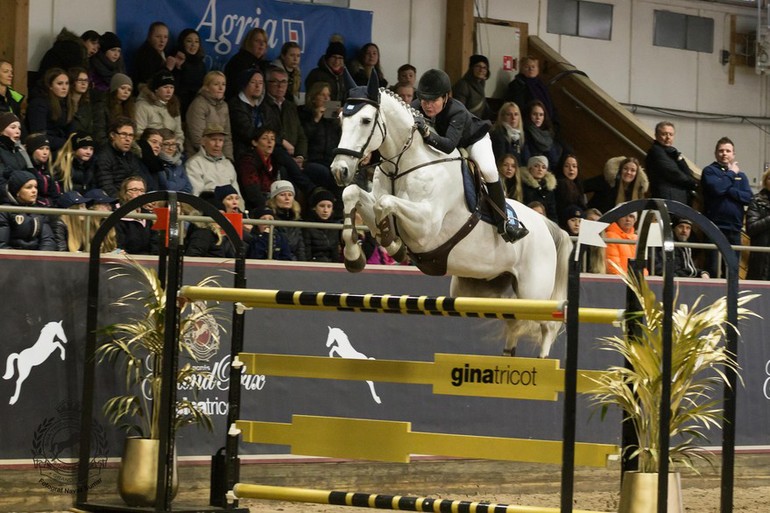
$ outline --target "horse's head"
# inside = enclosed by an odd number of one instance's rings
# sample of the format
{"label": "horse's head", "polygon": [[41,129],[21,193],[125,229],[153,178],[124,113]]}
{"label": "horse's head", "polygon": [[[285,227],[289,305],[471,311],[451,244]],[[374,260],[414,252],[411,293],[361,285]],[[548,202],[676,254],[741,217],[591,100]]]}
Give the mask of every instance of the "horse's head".
{"label": "horse's head", "polygon": [[348,340],[346,334],[340,329],[327,326],[329,331],[327,338],[326,345],[327,347],[331,347],[335,342],[339,343],[340,341],[344,342]]}
{"label": "horse's head", "polygon": [[380,117],[380,101],[379,80],[374,69],[370,75],[368,86],[357,86],[348,72],[345,70],[346,82],[349,88],[347,100],[342,110],[342,133],[338,148],[334,149],[335,157],[331,166],[332,173],[340,186],[347,185],[353,181],[361,159],[381,146],[385,138],[385,127]]}
{"label": "horse's head", "polygon": [[57,322],[53,321],[48,323],[44,328],[44,330],[52,332],[53,337],[57,338],[59,340],[64,343],[68,342],[63,326],[63,320]]}

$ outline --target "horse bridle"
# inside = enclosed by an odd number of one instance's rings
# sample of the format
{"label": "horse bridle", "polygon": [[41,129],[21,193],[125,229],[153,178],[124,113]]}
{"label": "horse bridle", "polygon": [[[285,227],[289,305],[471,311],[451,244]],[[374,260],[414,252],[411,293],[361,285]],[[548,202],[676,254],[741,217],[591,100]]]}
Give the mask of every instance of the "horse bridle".
{"label": "horse bridle", "polygon": [[[387,127],[382,127],[379,120],[380,110],[379,103],[367,98],[356,98],[354,99],[350,99],[346,102],[345,107],[346,109],[348,105],[363,104],[367,104],[373,106],[375,109],[375,114],[374,123],[371,131],[368,137],[359,150],[356,150],[342,147],[338,147],[333,150],[333,155],[343,155],[352,157],[360,160],[365,156],[364,151],[368,146],[377,128],[379,127],[384,142],[387,134]],[[342,116],[345,116],[344,112],[344,108]],[[359,109],[355,109],[356,113]]]}

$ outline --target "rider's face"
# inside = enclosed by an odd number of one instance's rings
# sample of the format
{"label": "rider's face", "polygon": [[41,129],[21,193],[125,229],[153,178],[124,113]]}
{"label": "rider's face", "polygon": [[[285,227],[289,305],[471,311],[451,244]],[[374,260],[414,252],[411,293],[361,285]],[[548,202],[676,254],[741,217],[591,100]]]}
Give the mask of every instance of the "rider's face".
{"label": "rider's face", "polygon": [[444,109],[446,102],[446,97],[441,97],[431,100],[421,99],[420,102],[422,109],[428,117],[432,118],[436,116]]}

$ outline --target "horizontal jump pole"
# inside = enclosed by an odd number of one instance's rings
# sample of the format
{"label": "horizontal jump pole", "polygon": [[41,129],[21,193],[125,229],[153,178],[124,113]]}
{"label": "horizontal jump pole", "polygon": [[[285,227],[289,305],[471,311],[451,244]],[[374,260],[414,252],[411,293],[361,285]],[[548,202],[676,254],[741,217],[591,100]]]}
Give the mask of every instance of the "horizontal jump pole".
{"label": "horizontal jump pole", "polygon": [[[556,300],[536,300],[466,297],[360,294],[236,288],[184,286],[179,291],[179,297],[194,300],[208,300],[237,302],[251,308],[284,308],[314,310],[328,310],[385,313],[414,314],[480,318],[514,319],[540,321],[565,321],[567,302]],[[579,308],[579,322],[611,324],[623,321],[624,309]]]}
{"label": "horizontal jump pole", "polygon": [[[290,487],[271,486],[241,483],[235,483],[233,490],[235,497],[239,499],[246,498],[292,502],[299,502],[346,506],[381,509],[423,512],[482,513],[559,513],[560,509],[556,508],[510,505],[487,502],[468,501],[422,497],[319,490]],[[574,513],[599,513],[583,510],[573,510]]]}

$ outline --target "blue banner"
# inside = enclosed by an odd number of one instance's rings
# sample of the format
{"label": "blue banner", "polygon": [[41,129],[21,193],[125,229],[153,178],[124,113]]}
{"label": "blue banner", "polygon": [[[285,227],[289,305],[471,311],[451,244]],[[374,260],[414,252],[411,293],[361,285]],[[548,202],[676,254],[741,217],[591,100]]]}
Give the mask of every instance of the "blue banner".
{"label": "blue banner", "polygon": [[131,58],[147,37],[147,29],[153,21],[162,21],[169,26],[170,33],[167,54],[175,50],[177,36],[184,28],[195,28],[200,34],[208,69],[223,69],[230,57],[237,52],[243,39],[251,28],[259,27],[264,29],[268,36],[268,57],[271,61],[279,56],[281,47],[287,41],[297,41],[302,51],[301,65],[303,82],[308,72],[317,66],[319,58],[323,56],[331,36],[337,34],[343,38],[348,58],[353,57],[359,48],[371,40],[372,12],[309,4],[301,4],[271,0],[250,1],[238,0],[178,0],[173,2],[166,0],[116,0],[116,30],[122,41],[124,57],[130,70],[132,65]]}

